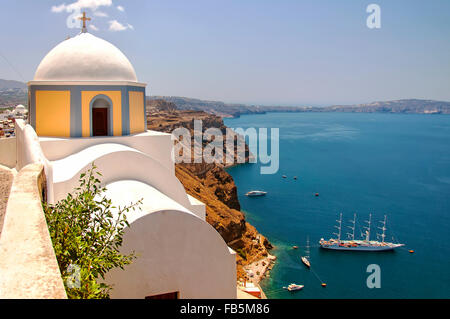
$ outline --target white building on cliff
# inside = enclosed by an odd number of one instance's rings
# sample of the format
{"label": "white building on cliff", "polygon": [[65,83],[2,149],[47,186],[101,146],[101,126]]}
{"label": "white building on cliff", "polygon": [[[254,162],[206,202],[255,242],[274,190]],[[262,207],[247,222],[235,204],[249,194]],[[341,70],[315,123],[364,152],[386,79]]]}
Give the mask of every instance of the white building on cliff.
{"label": "white building on cliff", "polygon": [[[205,205],[187,194],[183,186],[175,176],[175,169],[171,154],[173,145],[169,134],[146,130],[145,99],[145,84],[138,82],[133,66],[121,51],[112,44],[84,31],[78,35],[61,42],[46,55],[37,69],[34,79],[28,83],[29,95],[29,124],[19,120],[16,126],[17,171],[31,163],[43,163],[45,170],[48,202],[53,203],[65,197],[77,185],[80,174],[88,169],[93,161],[102,175],[102,182],[107,189],[107,195],[116,205],[123,205],[144,198],[140,211],[128,214],[130,225],[125,232],[122,250],[127,253],[134,249],[139,257],[123,270],[114,270],[108,274],[106,281],[114,285],[111,298],[236,298],[236,276],[235,253],[229,248],[216,230],[205,221]],[[15,214],[9,206],[4,225],[9,225],[8,214]]]}

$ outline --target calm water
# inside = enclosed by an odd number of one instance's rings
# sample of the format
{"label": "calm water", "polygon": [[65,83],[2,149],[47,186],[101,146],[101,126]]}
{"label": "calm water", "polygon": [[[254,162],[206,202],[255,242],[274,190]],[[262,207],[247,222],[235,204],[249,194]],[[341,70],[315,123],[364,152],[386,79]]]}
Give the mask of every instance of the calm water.
{"label": "calm water", "polygon": [[[269,298],[450,298],[450,116],[438,115],[356,114],[346,113],[272,113],[263,115],[243,116],[237,119],[226,119],[225,124],[230,127],[280,127],[280,170],[275,175],[260,175],[259,164],[247,164],[228,169],[238,187],[239,199],[249,221],[277,247],[271,252],[279,258],[269,277],[261,284]],[[328,239],[335,230],[339,212],[343,212],[343,224],[347,226],[355,211],[358,215],[356,234],[361,234],[361,230],[371,211],[374,227],[387,213],[388,219],[387,241],[395,240],[406,244],[406,248],[400,248],[393,252],[366,253],[325,251],[317,247],[320,237]],[[366,284],[368,264],[378,264],[381,268],[381,288],[368,289]],[[303,251],[308,235],[310,239],[312,271],[305,268],[299,258]],[[290,283],[304,284],[306,288],[294,294],[280,288]],[[266,197],[248,198],[243,194],[256,188],[269,192]],[[327,282],[327,288],[321,288],[320,281]],[[298,250],[291,249],[292,245],[300,246]],[[413,249],[416,253],[410,254],[408,249]],[[343,228],[344,235],[350,229]],[[376,232],[372,227],[373,239]],[[313,195],[319,191],[319,198]]]}

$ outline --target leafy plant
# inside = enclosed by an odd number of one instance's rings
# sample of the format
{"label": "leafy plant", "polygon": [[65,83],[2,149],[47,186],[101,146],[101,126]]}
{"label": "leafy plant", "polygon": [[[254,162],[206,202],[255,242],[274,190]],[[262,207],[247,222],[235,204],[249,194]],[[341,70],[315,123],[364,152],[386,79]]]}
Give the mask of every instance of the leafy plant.
{"label": "leafy plant", "polygon": [[43,203],[44,210],[51,238],[68,297],[76,299],[108,298],[112,286],[101,281],[110,270],[118,267],[122,269],[131,262],[136,256],[134,251],[128,255],[123,255],[119,251],[123,241],[124,227],[130,227],[126,217],[126,213],[136,208],[142,200],[122,208],[113,206],[111,200],[103,195],[106,188],[100,186],[99,173],[93,163],[91,167],[87,172],[80,175],[79,186],[74,190],[74,194],[68,194],[66,198],[53,205]]}
{"label": "leafy plant", "polygon": [[247,260],[247,252],[241,248],[237,249],[236,251],[240,257],[241,256],[244,260]]}

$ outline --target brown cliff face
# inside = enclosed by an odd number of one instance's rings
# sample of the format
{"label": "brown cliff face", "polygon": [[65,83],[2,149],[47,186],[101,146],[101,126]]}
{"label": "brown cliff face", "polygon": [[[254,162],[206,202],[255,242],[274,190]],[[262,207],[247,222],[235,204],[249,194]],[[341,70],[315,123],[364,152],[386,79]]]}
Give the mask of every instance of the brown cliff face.
{"label": "brown cliff face", "polygon": [[[232,177],[226,172],[221,164],[203,162],[194,164],[187,163],[176,164],[176,176],[184,186],[188,194],[203,202],[206,206],[206,220],[218,231],[225,241],[237,254],[237,277],[242,278],[246,275],[241,267],[268,255],[268,249],[273,248],[266,238],[258,233],[256,229],[245,220],[245,216],[240,210],[240,206],[237,194],[237,189]],[[220,128],[224,133],[226,128],[221,118],[201,111],[182,111],[174,109],[172,105],[168,105],[163,102],[157,100],[151,101],[151,105],[147,106],[148,114],[148,129],[171,133],[175,128],[182,127],[193,130],[193,120],[203,120],[203,130],[212,127]]]}

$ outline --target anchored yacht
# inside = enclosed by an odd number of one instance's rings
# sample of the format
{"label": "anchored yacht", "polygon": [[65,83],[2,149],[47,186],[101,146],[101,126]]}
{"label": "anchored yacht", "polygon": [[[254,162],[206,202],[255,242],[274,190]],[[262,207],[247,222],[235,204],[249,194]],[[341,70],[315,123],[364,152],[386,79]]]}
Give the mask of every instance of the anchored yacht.
{"label": "anchored yacht", "polygon": [[383,226],[379,227],[382,231],[381,237],[383,241],[374,241],[370,240],[371,222],[371,214],[369,214],[369,220],[367,221],[368,225],[365,229],[365,238],[361,240],[355,240],[355,233],[356,213],[352,222],[352,226],[347,226],[353,231],[350,233],[348,233],[350,240],[341,240],[342,212],[338,221],[338,226],[334,226],[338,229],[338,233],[334,233],[338,238],[332,238],[328,240],[324,240],[322,237],[319,242],[320,246],[325,249],[337,250],[356,251],[383,251],[392,250],[399,247],[404,246],[404,244],[393,243],[389,242],[385,242],[385,238],[386,224],[387,219],[386,214],[383,222],[381,222]]}

